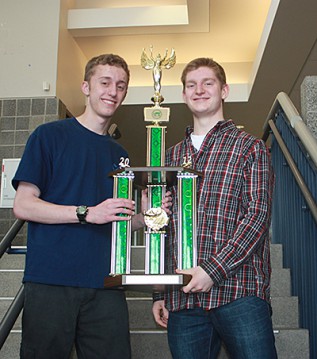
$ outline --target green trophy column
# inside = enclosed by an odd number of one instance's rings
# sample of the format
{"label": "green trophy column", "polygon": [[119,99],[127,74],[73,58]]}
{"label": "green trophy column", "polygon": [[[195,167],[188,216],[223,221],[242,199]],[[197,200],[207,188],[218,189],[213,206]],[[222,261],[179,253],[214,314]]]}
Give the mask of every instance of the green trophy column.
{"label": "green trophy column", "polygon": [[197,265],[197,254],[196,250],[197,246],[196,223],[196,219],[197,215],[196,211],[196,184],[197,176],[191,173],[185,172],[179,172],[177,176],[178,180],[178,215],[179,219],[178,226],[178,261],[179,259],[178,268],[181,269],[186,269],[194,267]]}
{"label": "green trophy column", "polygon": [[[146,126],[147,130],[147,166],[152,167],[157,167],[164,166],[165,158],[165,136],[166,126],[152,125],[148,125],[150,126]],[[149,183],[153,184],[162,183],[162,177],[161,171],[153,171],[149,179]]]}
{"label": "green trophy column", "polygon": [[[146,231],[146,259],[145,274],[164,274],[164,249],[165,231],[158,230],[154,230],[148,227]],[[165,159],[165,134],[166,126],[151,125],[147,127],[147,166],[154,167],[160,167],[164,165]],[[160,170],[149,172],[149,184],[147,185],[148,191],[148,206],[150,209],[155,208],[161,208],[162,200],[165,195],[166,189],[166,183],[165,174]]]}
{"label": "green trophy column", "polygon": [[[120,274],[130,274],[130,263],[131,241],[131,221],[129,220],[127,221],[121,221],[113,222],[112,227],[112,238],[111,261],[111,275]],[[114,175],[114,198],[123,198],[132,199],[132,187],[134,176],[134,174],[130,172],[124,172],[120,174]],[[123,214],[120,215],[124,216]]]}

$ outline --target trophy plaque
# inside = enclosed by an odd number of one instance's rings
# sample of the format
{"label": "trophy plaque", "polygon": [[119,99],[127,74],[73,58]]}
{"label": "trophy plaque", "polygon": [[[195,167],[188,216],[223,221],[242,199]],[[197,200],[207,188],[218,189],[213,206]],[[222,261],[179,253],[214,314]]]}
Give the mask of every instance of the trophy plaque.
{"label": "trophy plaque", "polygon": [[134,184],[148,189],[148,208],[144,213],[144,219],[146,226],[144,233],[145,245],[145,269],[144,274],[134,274],[131,270],[131,221],[123,221],[113,222],[112,229],[111,269],[110,276],[105,278],[104,283],[105,287],[122,286],[149,286],[153,288],[169,285],[185,285],[192,279],[189,275],[165,273],[165,249],[166,229],[169,219],[165,211],[161,208],[162,200],[165,196],[167,186],[177,185],[177,198],[173,198],[173,201],[178,201],[178,269],[185,269],[197,266],[196,211],[196,184],[199,173],[190,168],[190,160],[184,161],[183,165],[178,167],[165,167],[165,139],[166,127],[160,124],[169,122],[170,109],[160,106],[164,99],[160,92],[161,84],[162,68],[170,69],[176,62],[176,56],[173,48],[169,57],[166,52],[164,58],[159,55],[153,57],[153,49],[151,45],[149,58],[143,48],[141,59],[141,66],[147,70],[152,70],[154,83],[154,94],[152,98],[153,106],[144,108],[144,120],[151,123],[146,126],[147,133],[146,167],[130,167],[128,159],[121,158],[120,168],[112,174],[114,181],[113,198],[132,198]]}

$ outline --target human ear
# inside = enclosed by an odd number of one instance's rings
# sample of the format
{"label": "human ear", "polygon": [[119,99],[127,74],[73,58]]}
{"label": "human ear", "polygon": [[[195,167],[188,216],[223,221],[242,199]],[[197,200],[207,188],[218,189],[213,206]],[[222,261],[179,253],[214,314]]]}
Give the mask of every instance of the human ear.
{"label": "human ear", "polygon": [[89,96],[89,83],[87,81],[83,81],[81,86],[82,92],[83,92],[85,96]]}
{"label": "human ear", "polygon": [[187,98],[185,92],[185,90],[183,90],[182,95],[184,103],[187,104]]}
{"label": "human ear", "polygon": [[230,85],[226,84],[224,86],[223,84],[222,91],[222,99],[224,100],[228,97],[229,93],[229,86]]}

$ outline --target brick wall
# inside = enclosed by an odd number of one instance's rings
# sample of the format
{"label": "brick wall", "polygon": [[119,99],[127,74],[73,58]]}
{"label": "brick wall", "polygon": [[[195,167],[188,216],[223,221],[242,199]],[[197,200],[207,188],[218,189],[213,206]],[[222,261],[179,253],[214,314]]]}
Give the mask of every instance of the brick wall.
{"label": "brick wall", "polygon": [[[60,100],[55,97],[50,97],[46,98],[22,98],[0,99],[0,164],[3,158],[19,158],[22,156],[27,139],[34,129],[41,124],[66,117],[66,106]],[[3,238],[15,220],[11,209],[5,208],[0,208],[0,240]],[[26,232],[26,227],[25,225],[13,243],[15,245],[21,245],[25,244]]]}

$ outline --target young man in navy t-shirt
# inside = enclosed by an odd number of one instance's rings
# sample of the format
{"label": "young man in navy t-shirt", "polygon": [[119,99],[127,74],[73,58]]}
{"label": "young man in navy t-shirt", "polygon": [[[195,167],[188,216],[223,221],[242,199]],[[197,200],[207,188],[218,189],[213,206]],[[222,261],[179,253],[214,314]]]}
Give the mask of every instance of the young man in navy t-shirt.
{"label": "young man in navy t-shirt", "polygon": [[[29,221],[26,263],[24,279],[25,295],[22,330],[21,358],[43,358],[48,359],[69,358],[74,342],[78,358],[102,358],[125,359],[131,357],[127,306],[124,291],[117,289],[104,289],[103,283],[110,270],[111,222],[131,219],[133,231],[144,226],[143,214],[135,214],[135,202],[129,199],[113,198],[113,180],[108,174],[118,167],[121,157],[128,158],[125,149],[107,134],[111,118],[126,97],[129,80],[129,70],[127,64],[120,56],[109,54],[96,57],[87,62],[82,90],[87,99],[86,109],[82,115],[41,125],[30,136],[18,169],[13,180],[13,185],[16,189],[14,211],[15,217]],[[167,209],[170,198],[165,198],[166,204]]]}

